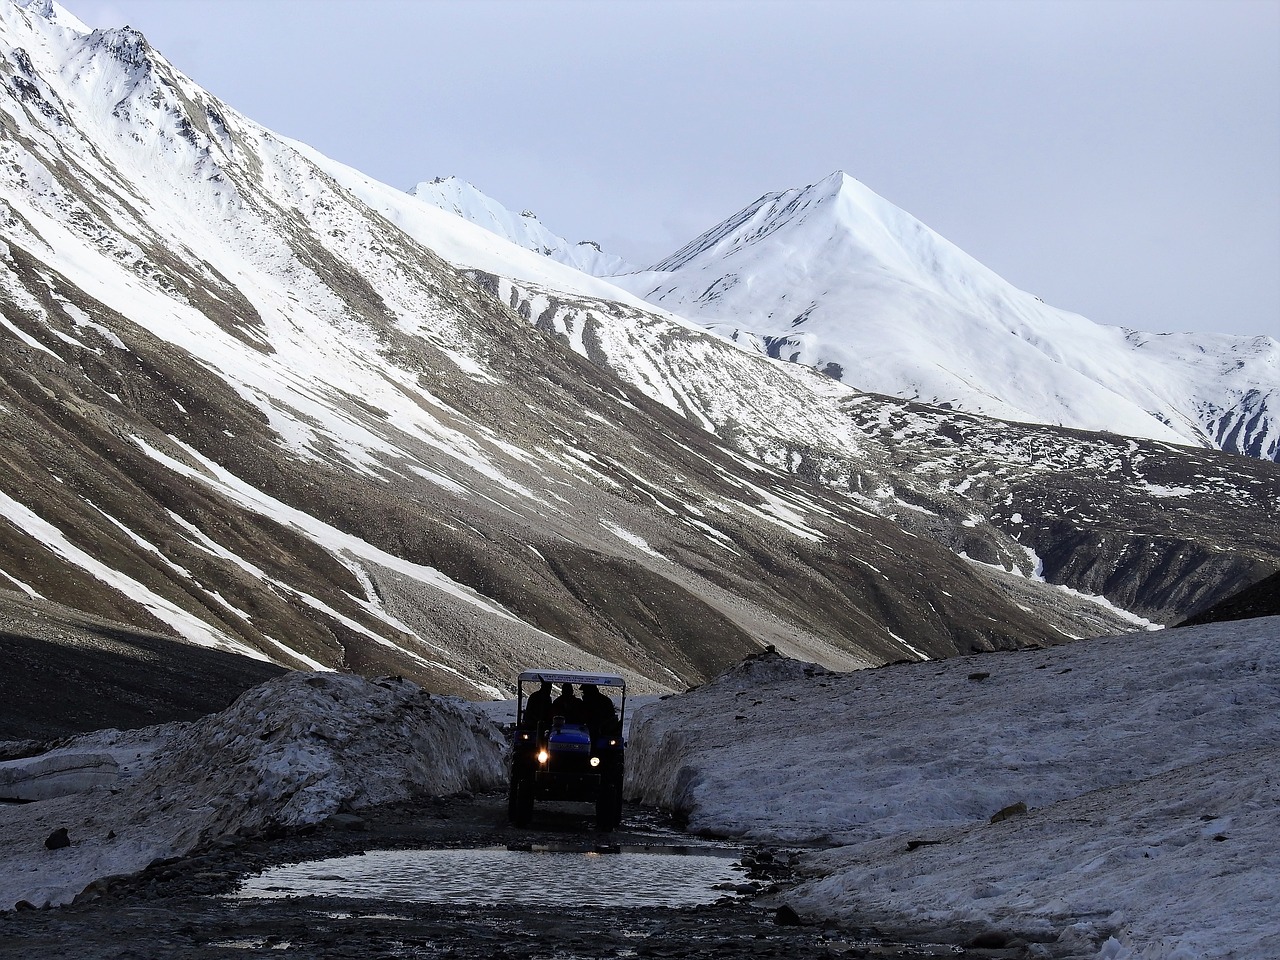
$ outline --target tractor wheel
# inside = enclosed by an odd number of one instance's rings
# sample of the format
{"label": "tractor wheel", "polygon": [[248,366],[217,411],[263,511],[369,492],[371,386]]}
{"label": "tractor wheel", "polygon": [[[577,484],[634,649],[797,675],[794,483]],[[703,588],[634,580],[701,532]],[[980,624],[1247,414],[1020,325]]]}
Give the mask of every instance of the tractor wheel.
{"label": "tractor wheel", "polygon": [[602,784],[596,801],[596,823],[597,829],[603,832],[611,831],[620,824],[622,801],[620,784],[609,782]]}
{"label": "tractor wheel", "polygon": [[533,782],[529,776],[514,776],[512,782],[509,794],[509,807],[508,811],[510,823],[518,827],[526,827],[532,819],[534,804]]}

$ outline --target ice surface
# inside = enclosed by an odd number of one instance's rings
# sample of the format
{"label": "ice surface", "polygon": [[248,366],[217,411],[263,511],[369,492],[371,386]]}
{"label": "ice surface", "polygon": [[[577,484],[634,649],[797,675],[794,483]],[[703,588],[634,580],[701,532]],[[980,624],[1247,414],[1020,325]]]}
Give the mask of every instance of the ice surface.
{"label": "ice surface", "polygon": [[[689,694],[659,701],[636,715],[629,747],[628,794],[688,814],[690,829],[766,841],[835,847],[806,861],[815,879],[788,895],[800,914],[891,926],[997,930],[1045,941],[1060,957],[1280,957],[1280,911],[1275,910],[1274,867],[1280,856],[1275,824],[1280,798],[1280,617],[1071,643],[1062,647],[836,674],[777,657],[751,661]],[[992,816],[1020,802],[1029,812],[991,823]]]}
{"label": "ice surface", "polygon": [[0,762],[0,799],[30,802],[84,792],[97,787],[114,785],[119,773],[119,765],[108,752],[62,750],[51,751],[31,759]]}

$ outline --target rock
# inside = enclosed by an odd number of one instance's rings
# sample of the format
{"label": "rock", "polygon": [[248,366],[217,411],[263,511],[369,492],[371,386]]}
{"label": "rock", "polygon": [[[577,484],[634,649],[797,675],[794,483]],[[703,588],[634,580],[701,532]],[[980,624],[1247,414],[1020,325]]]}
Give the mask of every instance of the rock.
{"label": "rock", "polygon": [[907,841],[907,851],[913,851],[921,847],[940,844],[945,842],[941,840],[919,839],[915,839]]}
{"label": "rock", "polygon": [[990,677],[990,672],[976,672],[968,675],[968,680],[976,682],[980,682]]}
{"label": "rock", "polygon": [[802,925],[803,921],[796,911],[788,905],[785,904],[777,908],[774,917],[774,924],[781,926],[797,926]]}
{"label": "rock", "polygon": [[990,823],[994,824],[1013,817],[1026,814],[1028,810],[1026,803],[1022,801],[1018,801],[999,810],[990,819]]}
{"label": "rock", "polygon": [[51,833],[44,843],[46,849],[53,850],[69,847],[71,844],[69,837],[67,828],[61,827]]}
{"label": "rock", "polygon": [[40,741],[27,739],[25,740],[0,740],[0,761],[28,758],[50,750],[49,745]]}
{"label": "rock", "polygon": [[91,902],[100,899],[106,889],[106,884],[101,880],[95,880],[86,887],[72,899],[72,904],[81,904]]}
{"label": "rock", "polygon": [[368,827],[367,821],[363,818],[354,814],[342,813],[337,813],[330,816],[327,822],[335,828],[348,831],[365,831]]}
{"label": "rock", "polygon": [[966,946],[973,949],[1001,949],[1007,946],[1010,941],[1009,936],[999,931],[985,931],[971,939]]}

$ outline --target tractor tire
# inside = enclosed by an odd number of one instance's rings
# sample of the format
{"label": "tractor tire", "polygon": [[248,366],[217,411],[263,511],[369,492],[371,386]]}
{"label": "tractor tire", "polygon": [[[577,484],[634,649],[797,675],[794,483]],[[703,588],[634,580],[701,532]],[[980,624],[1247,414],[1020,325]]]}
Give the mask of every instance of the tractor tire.
{"label": "tractor tire", "polygon": [[609,783],[602,784],[596,800],[596,828],[602,832],[608,832],[620,825],[622,817],[622,808],[621,785],[617,783]]}
{"label": "tractor tire", "polygon": [[534,792],[532,779],[528,776],[513,776],[509,794],[508,817],[512,825],[519,827],[525,827],[531,822],[534,805]]}

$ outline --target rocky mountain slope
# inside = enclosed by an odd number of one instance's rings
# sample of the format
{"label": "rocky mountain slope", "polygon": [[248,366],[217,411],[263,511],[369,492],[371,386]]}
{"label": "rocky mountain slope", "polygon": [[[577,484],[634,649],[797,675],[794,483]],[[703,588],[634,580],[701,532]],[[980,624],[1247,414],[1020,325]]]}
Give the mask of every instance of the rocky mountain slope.
{"label": "rocky mountain slope", "polygon": [[1277,572],[1224,599],[1196,613],[1179,625],[1186,626],[1265,617],[1280,617],[1280,572]]}
{"label": "rocky mountain slope", "polygon": [[264,661],[204,647],[101,618],[55,603],[0,590],[0,645],[5,667],[0,672],[0,762],[28,754],[62,738],[103,728],[134,729],[171,721],[190,721],[225,708],[246,690],[283,672],[283,668]]}
{"label": "rocky mountain slope", "polygon": [[805,368],[752,353],[598,279],[508,242],[263,129],[193,84],[131,29],[97,31],[0,1],[0,577],[15,632],[29,631],[44,602],[276,664],[410,675],[435,690],[484,697],[504,692],[516,665],[621,666],[641,690],[694,684],[766,644],[837,667],[1045,644],[1142,625],[1173,620],[1277,568],[1280,547],[1259,517],[1276,517],[1280,483],[1272,463],[1157,443],[1004,423],[860,392]]}

